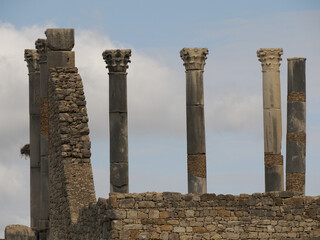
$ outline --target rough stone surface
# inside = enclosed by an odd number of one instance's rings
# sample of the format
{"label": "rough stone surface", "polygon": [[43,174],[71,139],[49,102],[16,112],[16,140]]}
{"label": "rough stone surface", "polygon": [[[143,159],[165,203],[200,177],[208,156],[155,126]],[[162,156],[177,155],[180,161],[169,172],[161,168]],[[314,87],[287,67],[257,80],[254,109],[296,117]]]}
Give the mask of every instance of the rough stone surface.
{"label": "rough stone surface", "polygon": [[45,33],[47,37],[47,45],[50,50],[59,51],[70,51],[74,46],[74,29],[47,29]]}
{"label": "rough stone surface", "polygon": [[50,68],[49,91],[49,122],[50,130],[49,134],[50,190],[50,239],[71,239],[70,234],[72,225],[76,224],[79,214],[80,209],[96,201],[90,159],[91,154],[87,112],[85,99],[81,77],[77,72],[77,68]]}
{"label": "rough stone surface", "polygon": [[239,194],[241,196],[208,194],[199,195],[195,194],[163,193],[119,194],[110,194],[109,199],[99,199],[97,203],[84,207],[79,214],[78,223],[74,226],[71,239],[171,239],[300,239],[318,239],[320,235],[320,197],[305,197],[293,192],[269,192],[271,193]]}
{"label": "rough stone surface", "polygon": [[36,240],[36,238],[35,234],[32,230],[32,229],[26,226],[22,225],[8,225],[5,229],[5,240]]}

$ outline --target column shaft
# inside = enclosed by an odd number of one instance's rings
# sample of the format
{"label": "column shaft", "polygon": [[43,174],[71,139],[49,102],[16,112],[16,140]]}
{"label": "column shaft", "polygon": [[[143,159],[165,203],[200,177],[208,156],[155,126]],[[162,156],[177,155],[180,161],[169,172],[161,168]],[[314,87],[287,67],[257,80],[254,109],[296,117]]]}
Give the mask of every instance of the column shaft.
{"label": "column shaft", "polygon": [[131,54],[131,50],[107,50],[102,54],[109,70],[109,116],[110,138],[110,192],[129,193],[128,170],[128,131],[127,108],[127,75],[126,71]]}
{"label": "column shaft", "polygon": [[46,232],[49,226],[49,173],[48,146],[49,128],[48,89],[48,75],[47,56],[46,39],[38,39],[35,44],[40,58],[39,62],[40,68],[40,142],[41,164],[40,201],[39,210],[40,208],[40,221],[39,223],[40,239],[46,239]]}
{"label": "column shaft", "polygon": [[305,58],[288,58],[288,85],[287,108],[287,131],[286,154],[286,190],[300,192],[304,194],[305,192],[305,168],[306,146],[306,94],[305,71]]}
{"label": "column shaft", "polygon": [[263,78],[263,101],[264,135],[264,153],[265,175],[265,191],[283,191],[284,187],[283,182],[283,157],[281,154],[281,146],[282,130],[281,111],[280,76],[279,65],[280,67],[281,56],[283,53],[282,49],[276,48],[264,48],[257,51],[257,54],[262,66]]}
{"label": "column shaft", "polygon": [[187,157],[188,179],[188,192],[201,194],[207,192],[206,165],[206,156],[205,133],[204,108],[203,83],[203,71],[207,53],[208,55],[208,50],[204,48],[185,48],[181,50],[180,55],[184,62],[184,65],[186,69],[186,102],[187,124]]}
{"label": "column shaft", "polygon": [[29,100],[30,136],[30,209],[31,227],[35,230],[37,230],[39,226],[40,212],[39,206],[40,204],[40,103],[39,99],[40,91],[40,77],[38,61],[39,61],[39,57],[36,50],[25,50],[25,60],[27,61],[29,72]]}

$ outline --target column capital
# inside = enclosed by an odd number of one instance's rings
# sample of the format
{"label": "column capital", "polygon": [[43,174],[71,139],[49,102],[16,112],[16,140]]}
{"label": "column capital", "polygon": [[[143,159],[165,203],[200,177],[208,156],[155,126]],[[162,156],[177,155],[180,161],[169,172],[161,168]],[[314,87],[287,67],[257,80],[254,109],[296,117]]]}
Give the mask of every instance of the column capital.
{"label": "column capital", "polygon": [[184,62],[183,66],[184,65],[187,71],[190,70],[203,70],[204,68],[206,58],[207,60],[208,49],[206,48],[183,48],[180,52],[180,56]]}
{"label": "column capital", "polygon": [[39,60],[42,61],[47,61],[47,40],[45,39],[37,39],[35,43],[35,46],[39,55]]}
{"label": "column capital", "polygon": [[109,69],[109,73],[114,72],[121,72],[125,73],[127,68],[128,68],[128,63],[130,63],[131,51],[131,49],[127,49],[123,50],[118,49],[116,50],[105,50],[102,54],[103,58],[108,66],[105,67]]}
{"label": "column capital", "polygon": [[29,73],[39,71],[39,56],[37,52],[37,50],[33,49],[25,49],[24,57],[26,62],[27,62],[27,68],[28,66]]}
{"label": "column capital", "polygon": [[262,71],[279,71],[280,63],[281,59],[282,61],[281,55],[283,55],[283,49],[281,48],[259,48],[261,49],[257,50],[257,56],[262,66]]}

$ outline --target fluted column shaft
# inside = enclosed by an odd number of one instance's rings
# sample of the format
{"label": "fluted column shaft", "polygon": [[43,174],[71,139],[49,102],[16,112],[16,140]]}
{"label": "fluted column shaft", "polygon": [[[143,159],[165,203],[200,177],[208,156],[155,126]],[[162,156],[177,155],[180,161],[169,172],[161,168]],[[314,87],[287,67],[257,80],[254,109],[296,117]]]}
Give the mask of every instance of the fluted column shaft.
{"label": "fluted column shaft", "polygon": [[306,143],[306,91],[305,66],[306,58],[288,58],[288,84],[287,107],[287,131],[286,154],[286,190],[300,192],[304,194],[305,192],[305,173]]}
{"label": "fluted column shaft", "polygon": [[103,57],[107,65],[109,72],[109,118],[110,140],[110,192],[129,193],[128,170],[128,132],[127,109],[127,74],[126,72],[131,54],[131,50],[107,50],[103,52]]}
{"label": "fluted column shaft", "polygon": [[39,97],[40,93],[40,81],[39,62],[39,57],[36,50],[27,49],[25,52],[25,61],[27,62],[29,73],[29,113],[30,121],[29,125],[30,133],[30,219],[31,227],[35,230],[37,230],[39,226],[40,212],[39,206],[40,204],[40,101]]}
{"label": "fluted column shaft", "polygon": [[40,137],[41,163],[40,202],[39,208],[40,210],[40,215],[39,230],[44,231],[48,228],[49,224],[49,172],[48,147],[49,125],[48,102],[48,73],[47,58],[47,54],[46,39],[38,39],[35,43],[39,55],[40,75]]}
{"label": "fluted column shaft", "polygon": [[201,194],[207,192],[206,163],[206,155],[205,132],[204,109],[203,80],[203,71],[208,52],[207,48],[183,48],[180,53],[180,55],[184,63],[186,70],[186,101],[187,123],[187,154],[188,188],[188,193],[194,193]]}
{"label": "fluted column shaft", "polygon": [[283,191],[284,187],[283,168],[283,157],[281,154],[282,122],[281,117],[281,104],[280,81],[280,72],[279,70],[282,52],[284,51],[280,48],[262,48],[256,52],[260,61],[262,66],[263,80],[263,107],[264,129],[264,153],[265,175],[265,192],[274,191]]}

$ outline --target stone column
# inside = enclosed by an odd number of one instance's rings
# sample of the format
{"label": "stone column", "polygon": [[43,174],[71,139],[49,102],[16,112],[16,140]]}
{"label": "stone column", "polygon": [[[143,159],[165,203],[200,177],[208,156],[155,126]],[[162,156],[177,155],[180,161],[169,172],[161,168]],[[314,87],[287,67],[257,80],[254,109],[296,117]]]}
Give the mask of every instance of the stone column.
{"label": "stone column", "polygon": [[128,176],[128,134],[127,111],[127,75],[126,70],[130,61],[131,50],[121,50],[107,50],[103,52],[103,58],[106,62],[109,73],[109,115],[110,137],[110,192],[129,193]]}
{"label": "stone column", "polygon": [[306,99],[305,66],[306,58],[288,58],[288,84],[287,107],[287,124],[286,169],[286,190],[300,192],[304,194],[305,192],[305,168],[306,146]]}
{"label": "stone column", "polygon": [[280,71],[279,71],[281,56],[283,52],[282,48],[262,48],[257,51],[257,55],[262,66],[263,80],[263,106],[264,128],[264,149],[265,179],[265,192],[274,191],[284,191],[283,166],[283,157],[281,154],[281,140],[282,136],[281,105],[280,82]]}
{"label": "stone column", "polygon": [[40,131],[41,129],[40,136],[41,161],[40,192],[40,205],[38,206],[40,210],[40,219],[39,223],[40,239],[46,239],[41,236],[43,235],[47,235],[42,232],[46,232],[49,226],[49,174],[48,145],[49,127],[48,104],[48,89],[47,85],[48,79],[47,54],[46,39],[38,39],[35,43],[36,48],[39,55],[40,75]]}
{"label": "stone column", "polygon": [[29,101],[30,133],[30,206],[31,228],[37,231],[40,217],[40,211],[39,207],[40,203],[40,95],[40,80],[39,63],[38,65],[39,57],[36,50],[25,49],[25,60],[27,64],[29,72]]}
{"label": "stone column", "polygon": [[184,48],[179,52],[184,64],[186,71],[186,101],[187,123],[187,149],[188,187],[188,193],[202,194],[207,192],[206,165],[206,156],[205,133],[204,110],[203,78],[203,73],[205,62],[207,58],[208,50],[207,48]]}

